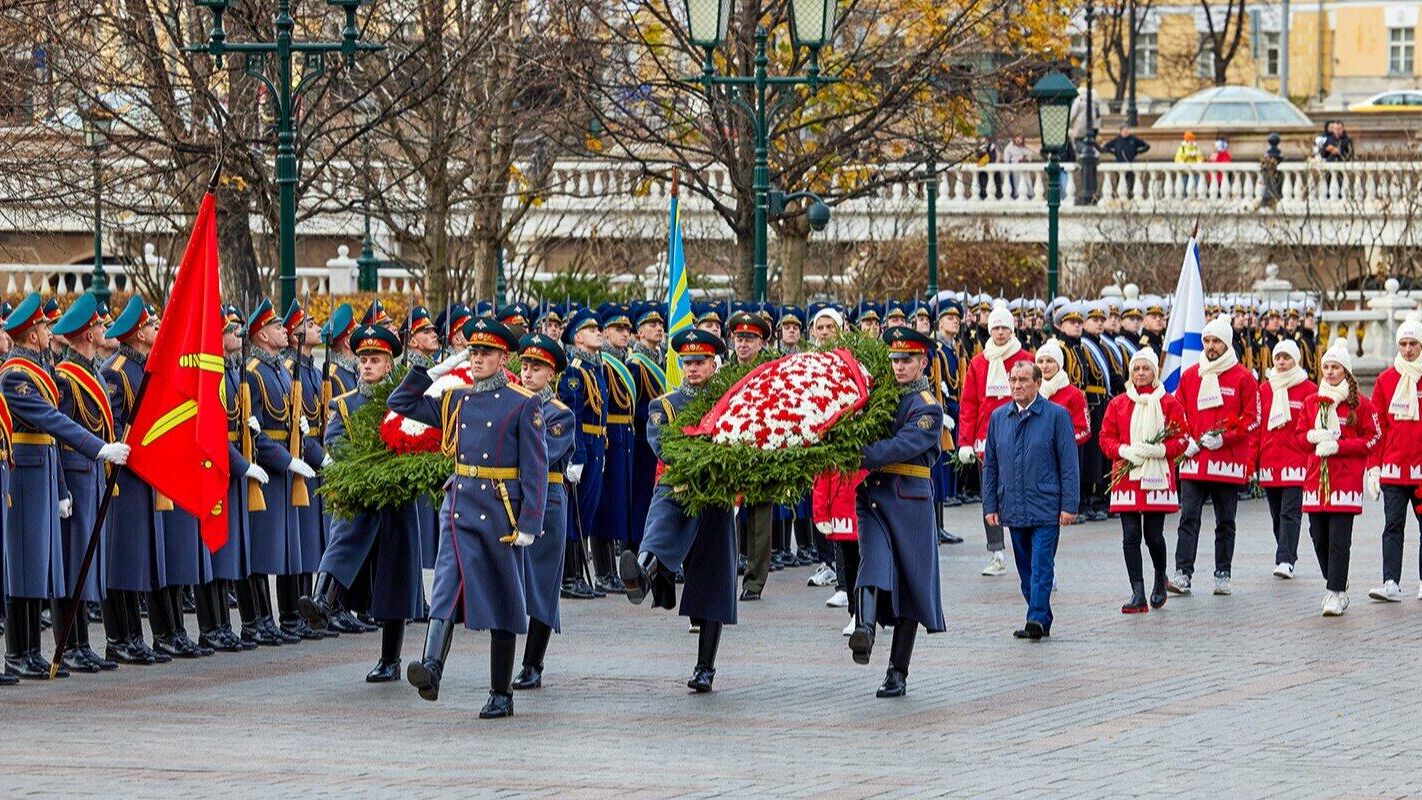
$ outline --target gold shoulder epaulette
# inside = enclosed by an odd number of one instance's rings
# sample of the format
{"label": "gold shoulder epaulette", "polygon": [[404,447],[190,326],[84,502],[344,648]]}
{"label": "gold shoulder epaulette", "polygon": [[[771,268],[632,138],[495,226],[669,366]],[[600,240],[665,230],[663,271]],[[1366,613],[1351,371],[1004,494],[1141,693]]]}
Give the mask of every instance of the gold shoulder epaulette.
{"label": "gold shoulder epaulette", "polygon": [[261,363],[259,358],[253,357],[249,358],[245,365],[245,370],[250,371],[255,371],[256,367]]}
{"label": "gold shoulder epaulette", "polygon": [[509,383],[508,387],[520,393],[526,397],[532,397],[536,394],[520,384],[515,384]]}

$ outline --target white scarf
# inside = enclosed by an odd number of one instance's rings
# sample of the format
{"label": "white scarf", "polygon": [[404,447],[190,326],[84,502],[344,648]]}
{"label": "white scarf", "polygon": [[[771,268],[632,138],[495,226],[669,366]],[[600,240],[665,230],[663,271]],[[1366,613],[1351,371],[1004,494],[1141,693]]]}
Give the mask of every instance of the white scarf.
{"label": "white scarf", "polygon": [[1393,366],[1400,375],[1391,398],[1388,411],[1395,420],[1408,420],[1415,421],[1419,419],[1419,409],[1417,395],[1419,377],[1422,377],[1422,358],[1411,362],[1407,361],[1398,353],[1394,359]]}
{"label": "white scarf", "polygon": [[1318,388],[1318,394],[1321,398],[1332,401],[1331,405],[1320,404],[1313,428],[1322,431],[1340,431],[1340,426],[1339,416],[1337,410],[1338,405],[1346,399],[1349,393],[1349,385],[1346,380],[1341,382],[1336,386],[1331,385],[1324,381],[1320,381]]}
{"label": "white scarf", "polygon": [[1238,364],[1238,359],[1232,347],[1227,347],[1223,355],[1213,361],[1203,358],[1198,363],[1198,370],[1201,380],[1197,401],[1197,410],[1204,410],[1223,406],[1223,397],[1219,383],[1219,375]]}
{"label": "white scarf", "polygon": [[1289,423],[1291,418],[1291,407],[1289,401],[1289,390],[1305,381],[1308,376],[1296,363],[1290,370],[1281,373],[1276,369],[1269,370],[1267,378],[1272,389],[1272,396],[1266,430],[1275,430],[1283,427]]}
{"label": "white scarf", "polygon": [[[1127,384],[1126,393],[1133,403],[1129,434],[1131,444],[1145,444],[1158,437],[1165,430],[1165,420],[1161,401],[1165,393],[1157,380],[1151,392],[1139,392],[1133,381]],[[1130,470],[1129,477],[1133,480],[1138,480],[1143,491],[1161,491],[1170,489],[1170,470],[1166,458],[1147,458]]]}
{"label": "white scarf", "polygon": [[1007,397],[1011,394],[1005,362],[1022,349],[1020,341],[1014,336],[1000,346],[990,339],[984,348],[983,354],[988,364],[985,386],[985,396],[991,398]]}
{"label": "white scarf", "polygon": [[1044,399],[1050,400],[1055,393],[1070,383],[1064,368],[1059,370],[1051,379],[1044,379],[1039,390],[1040,396]]}

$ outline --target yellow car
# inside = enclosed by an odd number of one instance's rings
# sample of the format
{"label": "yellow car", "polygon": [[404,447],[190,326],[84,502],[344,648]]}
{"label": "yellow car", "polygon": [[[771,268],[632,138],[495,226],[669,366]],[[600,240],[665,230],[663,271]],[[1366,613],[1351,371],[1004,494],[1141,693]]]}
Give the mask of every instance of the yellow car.
{"label": "yellow car", "polygon": [[1422,91],[1389,91],[1374,95],[1366,100],[1349,105],[1349,110],[1353,112],[1394,113],[1409,113],[1422,112]]}

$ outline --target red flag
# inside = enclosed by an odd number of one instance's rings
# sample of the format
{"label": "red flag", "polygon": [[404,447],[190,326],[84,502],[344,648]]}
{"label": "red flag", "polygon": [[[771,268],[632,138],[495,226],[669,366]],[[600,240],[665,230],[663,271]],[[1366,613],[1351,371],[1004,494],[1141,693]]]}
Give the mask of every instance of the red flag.
{"label": "red flag", "polygon": [[221,394],[225,380],[222,338],[225,320],[220,311],[219,271],[214,196],[209,192],[203,199],[164,312],[157,337],[146,364],[148,386],[133,419],[126,441],[133,446],[127,466],[155,489],[198,518],[204,542],[210,551],[218,550],[228,539],[226,499],[229,479],[227,415]]}

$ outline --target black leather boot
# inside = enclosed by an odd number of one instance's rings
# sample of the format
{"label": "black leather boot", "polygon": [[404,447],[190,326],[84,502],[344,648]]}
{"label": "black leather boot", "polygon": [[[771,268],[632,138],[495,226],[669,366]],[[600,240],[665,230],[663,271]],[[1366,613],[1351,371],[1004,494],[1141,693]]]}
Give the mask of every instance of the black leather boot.
{"label": "black leather boot", "polygon": [[479,714],[480,719],[491,719],[509,717],[514,714],[511,685],[516,646],[516,636],[509,631],[493,630],[491,634],[490,651],[490,691],[489,698]]}
{"label": "black leather boot", "polygon": [[301,595],[300,575],[281,575],[276,578],[278,606],[280,617],[280,628],[283,633],[297,637],[296,641],[321,639],[325,637],[310,627],[303,618],[299,609],[299,599]]}
{"label": "black leather boot", "polygon": [[93,662],[80,646],[80,630],[84,631],[83,641],[87,642],[87,614],[81,609],[76,613],[72,629],[67,640],[63,642],[59,640],[68,615],[76,602],[70,598],[56,598],[51,601],[51,615],[56,624],[53,628],[56,647],[62,651],[60,663],[72,673],[97,673],[101,671],[97,658]]}
{"label": "black leather boot", "polygon": [[[293,644],[300,641],[300,637],[284,630],[277,624],[273,611],[269,581],[266,575],[253,575],[251,579],[260,620],[259,624],[266,632],[269,637],[276,640],[280,644]],[[279,575],[278,584],[278,592],[282,589]]]}
{"label": "black leather boot", "polygon": [[[185,627],[185,614],[186,600],[192,587],[184,586],[169,587],[170,601],[170,608],[173,612],[174,626],[174,636],[192,649],[196,650],[200,656],[206,657],[214,654],[215,649],[198,644],[187,633]],[[196,598],[194,597],[193,605],[196,612]]]}
{"label": "black leather boot", "polygon": [[[5,672],[18,678],[37,679],[48,679],[48,669],[36,669],[30,658],[29,647],[30,638],[29,633],[30,620],[28,600],[21,598],[6,598],[6,610],[7,624],[5,632]],[[34,620],[34,624],[38,626],[38,620]]]}
{"label": "black leather boot", "polygon": [[1150,610],[1145,595],[1143,581],[1131,581],[1132,594],[1130,600],[1121,607],[1121,613],[1128,614],[1146,613]]}
{"label": "black leather boot", "polygon": [[630,602],[640,605],[650,591],[651,584],[660,569],[660,565],[655,556],[648,552],[638,554],[626,549],[620,556],[618,570],[627,596]]}
{"label": "black leather boot", "polygon": [[157,662],[146,653],[133,647],[134,634],[128,627],[127,592],[120,590],[110,590],[102,603],[102,614],[106,637],[106,657],[122,664],[139,665],[151,665]]}
{"label": "black leather boot", "polygon": [[700,620],[700,627],[698,643],[698,659],[691,678],[687,683],[687,687],[698,693],[711,692],[715,674],[715,660],[719,645],[723,624],[719,622]]}
{"label": "black leather boot", "polygon": [[400,677],[401,653],[405,629],[405,620],[385,620],[382,632],[381,656],[377,664],[366,676],[366,682],[376,683],[397,681]]}
{"label": "black leather boot", "polygon": [[429,701],[437,701],[442,672],[452,641],[454,623],[448,619],[431,618],[428,623],[426,640],[422,659],[409,665],[407,669],[407,679],[410,684],[418,689],[421,697]]}
{"label": "black leather boot", "polygon": [[98,667],[100,671],[110,671],[118,669],[118,665],[114,660],[101,656],[92,649],[90,641],[87,609],[88,603],[79,609],[79,618],[83,622],[76,624],[74,633],[71,638],[78,652],[82,653],[85,659]]}
{"label": "black leather boot", "polygon": [[521,670],[511,684],[513,690],[526,690],[540,688],[545,654],[551,637],[552,629],[541,621],[530,619]]}
{"label": "black leather boot", "polygon": [[197,616],[199,621],[200,635],[197,644],[201,647],[212,651],[231,652],[240,652],[244,649],[240,640],[230,630],[230,617],[225,598],[225,592],[222,580],[214,580],[196,588]]}
{"label": "black leather boot", "polygon": [[1167,600],[1167,579],[1164,570],[1157,570],[1155,573],[1153,588],[1149,598],[1149,604],[1151,608],[1158,609],[1164,606]]}
{"label": "black leather boot", "polygon": [[901,697],[906,693],[906,679],[918,628],[918,622],[900,618],[896,623],[891,644],[890,664],[883,682],[876,693],[878,698]]}
{"label": "black leather boot", "polygon": [[257,582],[252,577],[234,581],[234,593],[236,594],[241,622],[239,638],[245,646],[255,647],[260,646],[278,646],[283,643],[280,638],[271,636],[263,624],[261,603],[257,598]]}
{"label": "black leather boot", "polygon": [[200,651],[184,636],[180,637],[177,633],[176,611],[181,606],[175,606],[172,601],[172,593],[167,589],[159,589],[148,594],[149,622],[154,634],[153,649],[158,652],[174,658],[195,659],[201,656]]}
{"label": "black leather boot", "polygon": [[310,594],[301,596],[298,601],[301,615],[306,622],[313,630],[324,633],[329,630],[334,610],[339,604],[344,594],[344,587],[329,573],[322,572],[317,574]]}
{"label": "black leather boot", "polygon": [[124,595],[124,606],[126,610],[127,627],[131,637],[130,645],[157,663],[168,663],[172,662],[172,656],[157,651],[150,647],[143,634],[141,605],[143,593],[136,591],[126,591]]}
{"label": "black leather boot", "polygon": [[852,652],[854,662],[858,664],[869,664],[875,638],[877,619],[877,595],[874,587],[858,587],[857,595],[856,625],[849,638],[849,647]]}

